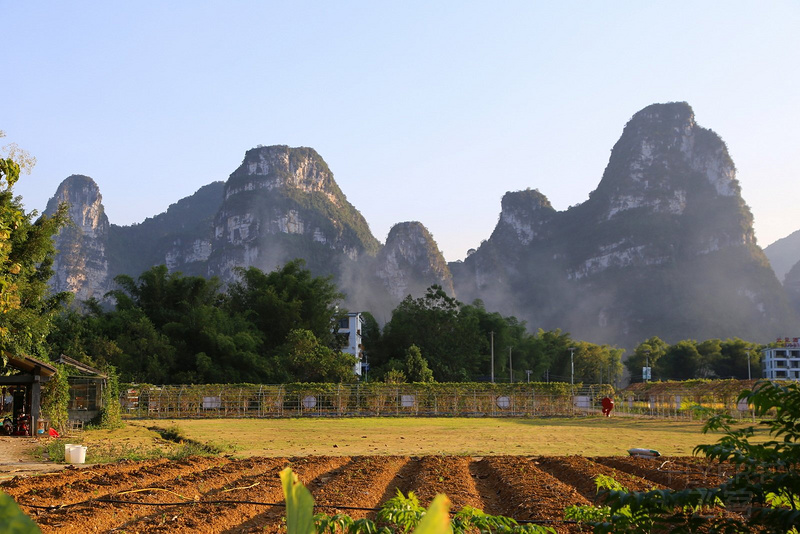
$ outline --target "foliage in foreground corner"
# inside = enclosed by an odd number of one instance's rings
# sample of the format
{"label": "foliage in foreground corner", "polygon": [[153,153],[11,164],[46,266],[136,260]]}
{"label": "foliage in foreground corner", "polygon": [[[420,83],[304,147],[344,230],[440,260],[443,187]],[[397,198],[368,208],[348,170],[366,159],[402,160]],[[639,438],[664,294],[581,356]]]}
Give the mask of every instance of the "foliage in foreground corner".
{"label": "foliage in foreground corner", "polygon": [[7,494],[0,492],[0,532],[11,534],[40,534],[41,531],[32,519],[22,512],[13,499]]}
{"label": "foliage in foreground corner", "polygon": [[756,416],[769,417],[759,424],[766,426],[772,439],[761,443],[750,443],[756,427],[732,429],[733,418],[723,415],[712,417],[704,427],[704,431],[722,431],[725,435],[715,444],[697,446],[694,453],[702,453],[709,459],[734,465],[736,474],[717,488],[629,492],[619,488],[607,488],[598,492],[604,507],[578,507],[566,510],[569,517],[593,526],[596,533],[623,532],[642,533],[655,531],[732,533],[739,532],[797,533],[800,522],[800,384],[759,381],[752,391],[745,391],[738,397],[752,406]]}
{"label": "foliage in foreground corner", "polygon": [[500,516],[492,516],[471,507],[465,507],[451,519],[449,514],[450,500],[444,495],[437,495],[427,510],[421,506],[416,496],[410,491],[407,497],[398,490],[397,495],[384,504],[377,517],[378,523],[368,519],[354,520],[346,514],[337,514],[330,516],[323,514],[313,515],[313,498],[289,467],[280,473],[286,501],[287,534],[392,534],[397,532],[419,534],[461,534],[467,532],[496,533],[508,533],[555,534],[555,529],[534,525],[519,525],[515,520]]}

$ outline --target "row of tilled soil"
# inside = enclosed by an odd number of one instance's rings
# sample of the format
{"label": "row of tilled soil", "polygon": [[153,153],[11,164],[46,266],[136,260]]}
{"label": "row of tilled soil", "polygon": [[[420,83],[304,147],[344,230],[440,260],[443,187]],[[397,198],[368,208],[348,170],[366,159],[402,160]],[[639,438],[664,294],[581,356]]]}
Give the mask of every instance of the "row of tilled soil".
{"label": "row of tilled soil", "polygon": [[591,504],[595,499],[594,477],[601,474],[610,476],[630,489],[640,491],[665,487],[678,489],[719,483],[723,477],[720,470],[679,458],[665,459],[500,456],[496,457],[435,456],[417,457],[386,456],[340,457],[315,456],[295,458],[194,458],[172,462],[164,461],[126,462],[76,469],[30,478],[16,478],[0,485],[1,490],[11,495],[45,532],[104,532],[114,530],[129,532],[279,532],[285,528],[282,489],[278,474],[288,465],[313,494],[317,511],[331,515],[341,511],[355,518],[375,518],[374,510],[398,492],[414,492],[426,507],[437,493],[448,494],[455,512],[467,505],[497,515],[553,526],[560,532],[580,532],[579,525],[563,522],[563,510],[566,506]]}

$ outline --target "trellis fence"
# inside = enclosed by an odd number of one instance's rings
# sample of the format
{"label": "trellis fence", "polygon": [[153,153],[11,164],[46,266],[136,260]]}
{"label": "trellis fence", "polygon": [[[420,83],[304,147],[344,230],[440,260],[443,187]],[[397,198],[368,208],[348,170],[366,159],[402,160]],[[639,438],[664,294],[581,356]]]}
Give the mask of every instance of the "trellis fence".
{"label": "trellis fence", "polygon": [[612,392],[611,386],[577,386],[571,389],[569,384],[519,385],[500,385],[482,384],[471,386],[438,384],[434,387],[380,384],[356,385],[225,385],[183,386],[128,385],[123,388],[121,400],[124,416],[130,418],[202,418],[207,417],[242,418],[320,417],[419,416],[488,416],[492,417],[515,416],[571,416],[599,412],[601,399]]}

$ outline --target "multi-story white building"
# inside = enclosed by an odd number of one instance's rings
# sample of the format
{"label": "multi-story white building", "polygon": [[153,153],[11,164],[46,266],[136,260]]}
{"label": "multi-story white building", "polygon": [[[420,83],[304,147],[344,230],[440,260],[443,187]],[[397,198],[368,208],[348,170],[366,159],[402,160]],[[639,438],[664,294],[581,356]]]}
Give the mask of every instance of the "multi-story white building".
{"label": "multi-story white building", "polygon": [[764,378],[771,379],[779,379],[800,380],[800,338],[795,337],[791,338],[779,338],[777,341],[778,346],[764,349],[762,351],[762,372]]}
{"label": "multi-story white building", "polygon": [[346,336],[347,344],[342,348],[342,352],[348,353],[354,355],[357,359],[354,369],[356,375],[361,376],[363,371],[368,370],[367,363],[364,357],[362,339],[362,328],[365,321],[360,313],[357,312],[353,313],[349,313],[340,320],[338,327],[338,334],[344,337]]}

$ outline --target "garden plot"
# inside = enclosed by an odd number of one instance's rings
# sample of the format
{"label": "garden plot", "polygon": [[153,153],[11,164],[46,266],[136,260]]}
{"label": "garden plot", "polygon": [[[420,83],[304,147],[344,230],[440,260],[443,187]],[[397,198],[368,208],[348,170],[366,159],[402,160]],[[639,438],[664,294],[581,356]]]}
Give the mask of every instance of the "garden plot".
{"label": "garden plot", "polygon": [[579,532],[579,526],[562,522],[565,506],[589,504],[594,499],[593,478],[599,474],[610,475],[633,490],[715,483],[722,477],[714,470],[703,473],[695,459],[664,459],[610,458],[499,456],[489,457],[447,456],[371,456],[349,457],[312,456],[295,458],[191,458],[177,462],[161,460],[107,464],[28,478],[15,478],[0,485],[1,490],[11,495],[45,532],[103,532],[113,530],[128,532],[279,532],[285,530],[282,490],[278,473],[289,466],[310,490],[316,502],[316,511],[331,515],[341,511],[355,518],[375,518],[374,510],[398,492],[413,491],[426,506],[438,492],[449,495],[455,511],[469,505],[491,514],[553,526],[560,532]]}

